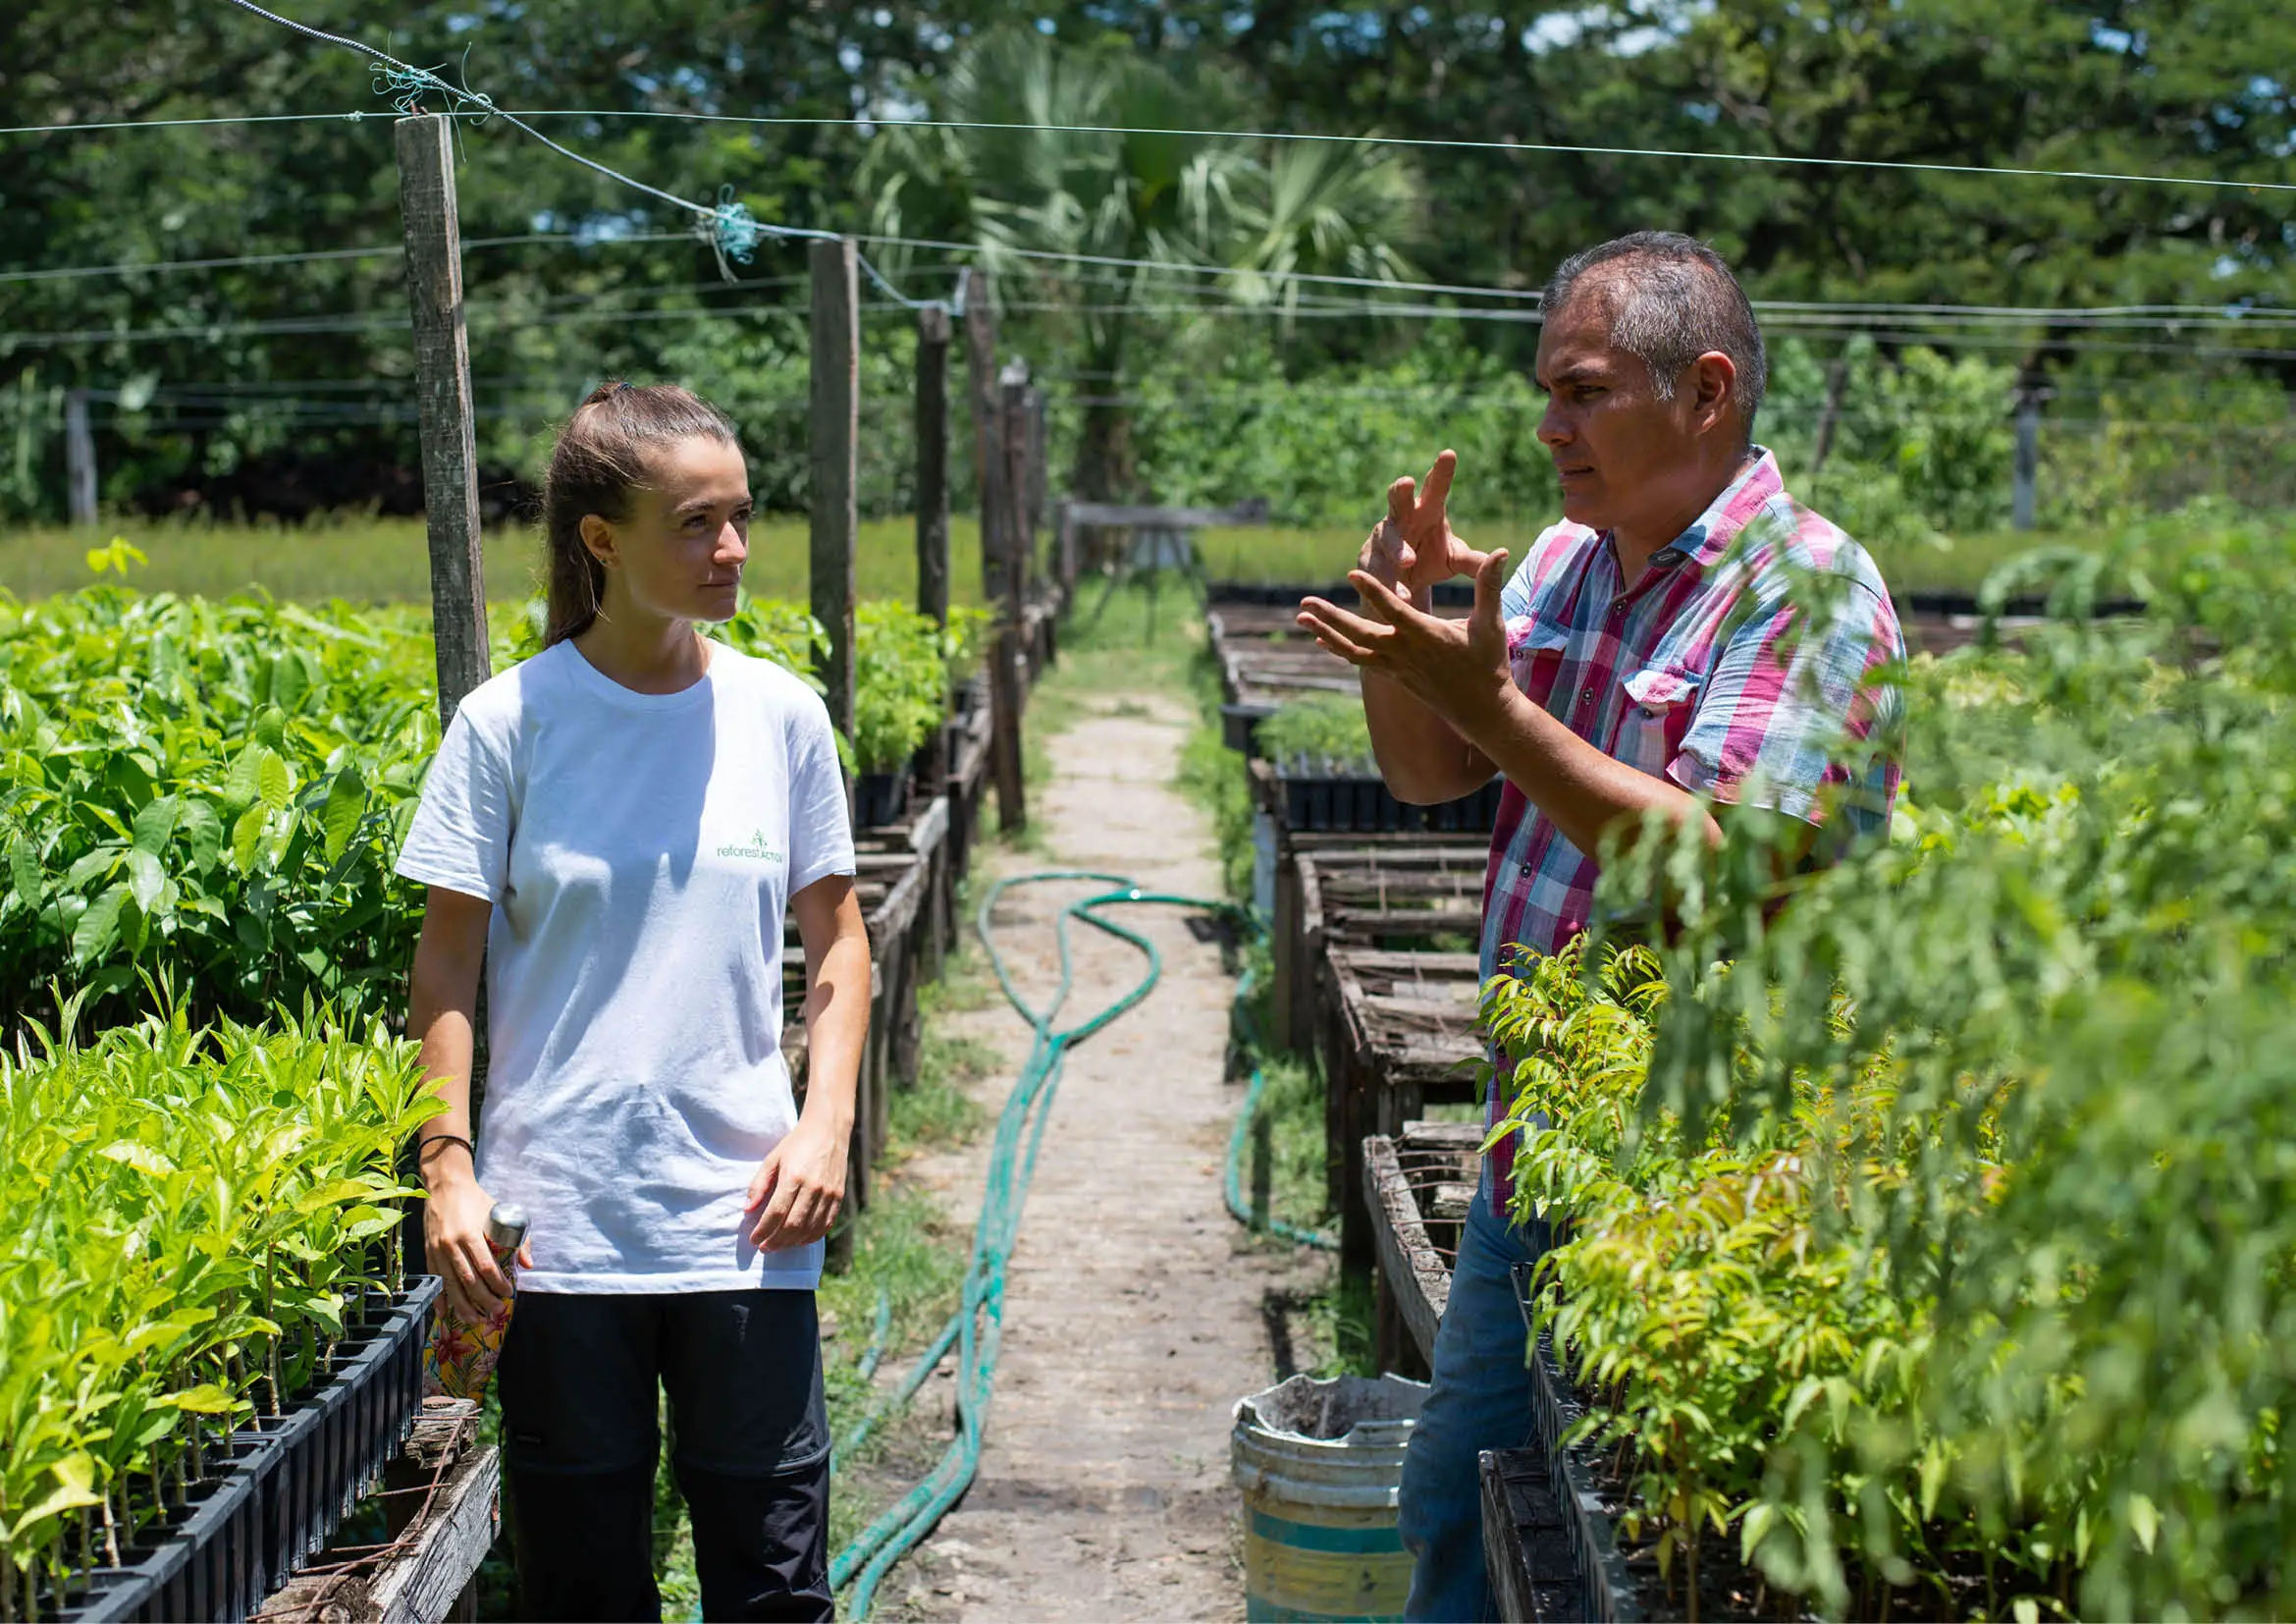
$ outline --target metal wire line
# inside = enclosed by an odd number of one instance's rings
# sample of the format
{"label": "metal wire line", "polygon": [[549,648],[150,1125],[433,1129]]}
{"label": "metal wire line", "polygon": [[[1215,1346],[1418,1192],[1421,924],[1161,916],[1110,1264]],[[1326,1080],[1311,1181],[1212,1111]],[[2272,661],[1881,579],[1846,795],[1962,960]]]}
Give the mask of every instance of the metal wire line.
{"label": "metal wire line", "polygon": [[896,127],[1024,133],[1152,135],[1214,139],[1328,142],[1338,144],[1527,153],[1553,153],[1896,171],[2296,192],[2296,182],[2245,181],[2120,172],[1776,154],[1742,153],[1574,143],[1274,131],[1020,123],[985,121],[722,115],[662,110],[529,109],[518,112],[521,118],[645,118],[771,126],[842,127],[868,132]]}

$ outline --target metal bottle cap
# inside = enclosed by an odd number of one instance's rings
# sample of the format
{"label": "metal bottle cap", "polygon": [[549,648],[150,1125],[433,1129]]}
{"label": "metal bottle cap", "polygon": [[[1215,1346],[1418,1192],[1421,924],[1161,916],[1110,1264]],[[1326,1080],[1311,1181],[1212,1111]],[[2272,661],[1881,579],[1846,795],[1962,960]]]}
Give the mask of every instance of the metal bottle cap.
{"label": "metal bottle cap", "polygon": [[515,1250],[522,1242],[529,1220],[524,1209],[516,1203],[499,1202],[492,1207],[487,1224],[487,1237],[493,1245],[508,1250]]}

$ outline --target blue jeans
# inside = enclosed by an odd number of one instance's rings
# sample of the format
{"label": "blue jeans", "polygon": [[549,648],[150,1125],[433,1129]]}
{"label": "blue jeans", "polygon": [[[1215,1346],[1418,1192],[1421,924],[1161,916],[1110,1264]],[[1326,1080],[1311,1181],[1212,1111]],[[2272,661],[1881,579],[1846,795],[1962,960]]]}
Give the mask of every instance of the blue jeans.
{"label": "blue jeans", "polygon": [[1399,1520],[1402,1538],[1415,1564],[1405,1616],[1413,1621],[1480,1621],[1496,1617],[1481,1541],[1480,1450],[1522,1447],[1530,1435],[1527,1340],[1513,1281],[1513,1265],[1535,1261],[1544,1247],[1538,1236],[1510,1225],[1491,1209],[1491,1175],[1486,1163],[1475,1202],[1462,1231],[1458,1261],[1433,1353],[1431,1387],[1411,1435],[1400,1487]]}

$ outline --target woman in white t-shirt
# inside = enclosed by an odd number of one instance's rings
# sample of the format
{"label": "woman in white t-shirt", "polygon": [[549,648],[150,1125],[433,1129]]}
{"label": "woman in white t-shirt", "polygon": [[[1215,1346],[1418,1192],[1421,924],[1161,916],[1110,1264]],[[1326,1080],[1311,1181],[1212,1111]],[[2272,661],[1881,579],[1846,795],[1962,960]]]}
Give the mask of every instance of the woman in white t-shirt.
{"label": "woman in white t-shirt", "polygon": [[[498,1375],[523,1617],[658,1618],[651,1540],[660,1391],[667,1389],[675,1474],[689,1509],[706,1616],[827,1620],[828,1438],[815,1302],[825,1237],[842,1198],[872,977],[836,743],[823,701],[796,676],[703,637],[697,625],[734,613],[751,511],[744,460],[729,422],[682,388],[609,385],[591,394],[561,434],[547,480],[549,608],[544,650],[468,694],[446,731],[398,867],[430,890],[413,968],[409,1029],[449,1110],[422,1129],[426,1251],[455,1308],[477,1319],[507,1290],[482,1233],[492,1202],[517,1201],[531,1218],[517,1302]],[[806,952],[808,1085],[801,1114],[781,1054],[783,928],[793,912]],[[481,964],[486,975],[489,1056],[483,1139],[473,1146],[468,1085]]]}

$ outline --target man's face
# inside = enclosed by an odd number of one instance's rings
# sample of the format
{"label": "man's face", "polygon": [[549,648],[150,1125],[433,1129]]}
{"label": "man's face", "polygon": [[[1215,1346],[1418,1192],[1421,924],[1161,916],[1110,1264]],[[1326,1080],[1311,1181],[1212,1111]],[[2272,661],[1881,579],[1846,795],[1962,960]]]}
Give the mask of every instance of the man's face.
{"label": "man's face", "polygon": [[1679,506],[1674,490],[1693,468],[1698,449],[1694,391],[1678,387],[1673,401],[1659,400],[1646,362],[1611,342],[1609,303],[1602,289],[1584,287],[1543,325],[1533,376],[1549,401],[1537,431],[1559,473],[1566,517],[1595,530],[1616,529],[1639,535],[1653,516],[1671,514]]}

